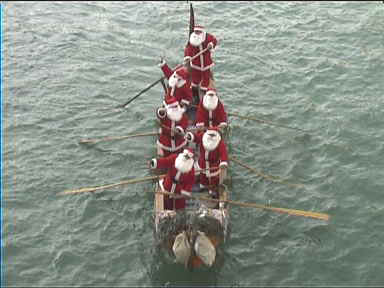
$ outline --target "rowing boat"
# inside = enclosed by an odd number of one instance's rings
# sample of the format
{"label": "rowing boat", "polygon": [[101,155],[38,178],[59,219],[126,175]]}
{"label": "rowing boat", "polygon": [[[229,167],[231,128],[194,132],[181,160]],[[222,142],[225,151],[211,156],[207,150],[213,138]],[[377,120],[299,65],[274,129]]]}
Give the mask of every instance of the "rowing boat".
{"label": "rowing boat", "polygon": [[[164,208],[164,200],[165,194],[161,189],[158,182],[155,186],[154,209],[154,231],[156,241],[159,246],[167,251],[168,255],[177,262],[184,262],[185,266],[190,269],[205,266],[209,267],[213,265],[217,257],[217,250],[228,240],[229,234],[229,206],[224,202],[210,202],[201,198],[207,198],[208,192],[200,190],[199,180],[197,176],[195,184],[192,190],[193,199],[187,199],[186,209],[180,211],[168,210]],[[229,200],[228,180],[227,178],[219,188],[219,195],[218,200],[222,201]],[[188,111],[188,116],[192,124],[197,110],[193,108]],[[198,147],[193,143],[188,143],[195,151],[195,161],[198,161]],[[209,87],[215,87],[214,81],[211,76]],[[180,253],[185,254],[182,261],[178,257]],[[191,124],[187,130],[193,130],[195,127]],[[201,247],[200,251],[197,252],[196,245]],[[175,253],[175,249],[180,249],[176,252]]]}

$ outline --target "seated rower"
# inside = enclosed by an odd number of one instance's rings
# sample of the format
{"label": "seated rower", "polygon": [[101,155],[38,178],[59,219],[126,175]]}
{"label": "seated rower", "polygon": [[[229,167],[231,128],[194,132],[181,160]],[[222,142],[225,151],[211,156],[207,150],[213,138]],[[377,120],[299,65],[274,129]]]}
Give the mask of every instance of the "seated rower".
{"label": "seated rower", "polygon": [[190,105],[192,100],[192,89],[190,75],[187,68],[181,65],[176,67],[173,71],[167,64],[162,57],[159,65],[168,81],[169,86],[165,97],[175,97],[182,107]]}
{"label": "seated rower", "polygon": [[173,153],[177,153],[182,151],[187,142],[184,138],[185,131],[188,125],[188,119],[184,112],[186,111],[182,108],[181,108],[178,101],[173,97],[167,97],[163,103],[164,107],[157,108],[156,115],[160,121],[159,138],[157,142],[158,154],[160,156],[167,156]]}
{"label": "seated rower", "polygon": [[200,171],[200,187],[203,188],[208,185],[209,189],[209,194],[217,198],[218,197],[217,193],[213,193],[215,187],[223,183],[227,175],[228,157],[226,145],[221,136],[217,127],[210,127],[204,132],[196,132],[198,133],[187,132],[185,138],[190,142],[194,142],[200,146],[200,156],[197,164],[195,168]]}
{"label": "seated rower", "polygon": [[181,195],[191,196],[191,191],[195,180],[194,163],[194,154],[191,148],[187,148],[178,154],[174,153],[166,157],[159,158],[155,158],[150,161],[150,168],[154,169],[157,168],[162,169],[167,168],[168,170],[166,177],[158,182],[162,191],[174,194],[174,196],[164,195],[164,208],[168,210],[174,210],[184,209],[186,205],[186,199]]}
{"label": "seated rower", "polygon": [[214,126],[220,129],[224,129],[227,125],[227,114],[222,103],[218,97],[215,89],[209,88],[203,98],[200,102],[197,109],[196,116],[196,127],[207,127]]}

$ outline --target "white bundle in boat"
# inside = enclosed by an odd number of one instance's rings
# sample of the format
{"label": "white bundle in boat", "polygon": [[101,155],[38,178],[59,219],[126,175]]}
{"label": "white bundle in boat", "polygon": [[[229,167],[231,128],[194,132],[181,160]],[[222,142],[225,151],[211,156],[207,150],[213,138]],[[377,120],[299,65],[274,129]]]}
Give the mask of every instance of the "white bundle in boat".
{"label": "white bundle in boat", "polygon": [[195,243],[194,248],[196,254],[204,263],[206,265],[210,267],[214,263],[216,255],[216,250],[214,246],[210,240],[205,234],[204,232],[197,231],[198,235],[197,235]]}
{"label": "white bundle in boat", "polygon": [[189,259],[191,255],[191,248],[187,235],[185,231],[184,231],[179,234],[176,237],[172,248],[176,258],[176,261],[181,264],[183,264],[187,267]]}

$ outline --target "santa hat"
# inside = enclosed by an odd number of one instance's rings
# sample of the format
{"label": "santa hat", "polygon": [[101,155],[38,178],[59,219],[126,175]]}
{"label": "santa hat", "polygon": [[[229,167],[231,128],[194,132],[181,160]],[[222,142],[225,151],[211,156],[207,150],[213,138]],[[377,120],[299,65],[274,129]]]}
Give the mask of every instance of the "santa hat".
{"label": "santa hat", "polygon": [[209,134],[207,135],[211,134],[215,134],[216,136],[220,136],[220,131],[219,127],[215,126],[212,126],[208,127],[205,133]]}
{"label": "santa hat", "polygon": [[206,94],[208,96],[217,96],[217,93],[215,88],[208,88]]}
{"label": "santa hat", "polygon": [[174,72],[182,79],[185,80],[187,80],[189,76],[189,73],[185,67],[181,67],[179,68]]}
{"label": "santa hat", "polygon": [[205,28],[204,27],[199,25],[195,25],[194,27],[194,31],[200,31],[205,32]]}
{"label": "santa hat", "polygon": [[176,107],[180,104],[179,103],[175,97],[166,97],[165,101],[163,101],[163,104],[166,109]]}
{"label": "santa hat", "polygon": [[189,157],[189,158],[193,158],[194,154],[194,152],[192,148],[188,147],[183,150],[183,154]]}

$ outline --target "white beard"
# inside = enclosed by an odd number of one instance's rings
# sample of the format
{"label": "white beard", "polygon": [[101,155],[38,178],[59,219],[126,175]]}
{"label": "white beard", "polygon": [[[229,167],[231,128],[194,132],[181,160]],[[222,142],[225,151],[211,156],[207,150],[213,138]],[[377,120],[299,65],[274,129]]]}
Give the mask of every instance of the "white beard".
{"label": "white beard", "polygon": [[189,159],[186,160],[183,153],[180,153],[177,157],[175,161],[175,168],[182,173],[186,173],[190,171],[191,171],[192,168],[194,163],[194,159],[193,158]]}
{"label": "white beard", "polygon": [[204,108],[205,108],[210,111],[215,110],[218,104],[218,97],[216,96],[206,96],[206,94],[203,98],[203,104]]}
{"label": "white beard", "polygon": [[206,33],[204,32],[200,34],[197,34],[193,32],[190,37],[190,43],[191,45],[196,47],[200,45],[204,42],[206,37]]}
{"label": "white beard", "polygon": [[204,133],[202,140],[204,148],[208,151],[212,151],[217,148],[221,140],[221,137],[219,133],[216,134],[216,137],[211,137],[207,134],[209,133]]}
{"label": "white beard", "polygon": [[171,87],[175,87],[176,83],[177,85],[177,80],[178,80],[176,76],[175,78],[175,74],[176,73],[172,74],[168,81],[169,86]]}
{"label": "white beard", "polygon": [[187,82],[183,79],[180,79],[174,75],[176,74],[174,72],[169,79],[168,82],[170,87],[175,88],[175,87],[180,88]]}
{"label": "white beard", "polygon": [[180,121],[183,115],[184,109],[183,109],[179,107],[179,108],[176,109],[174,108],[167,109],[167,115],[169,119],[176,122]]}

